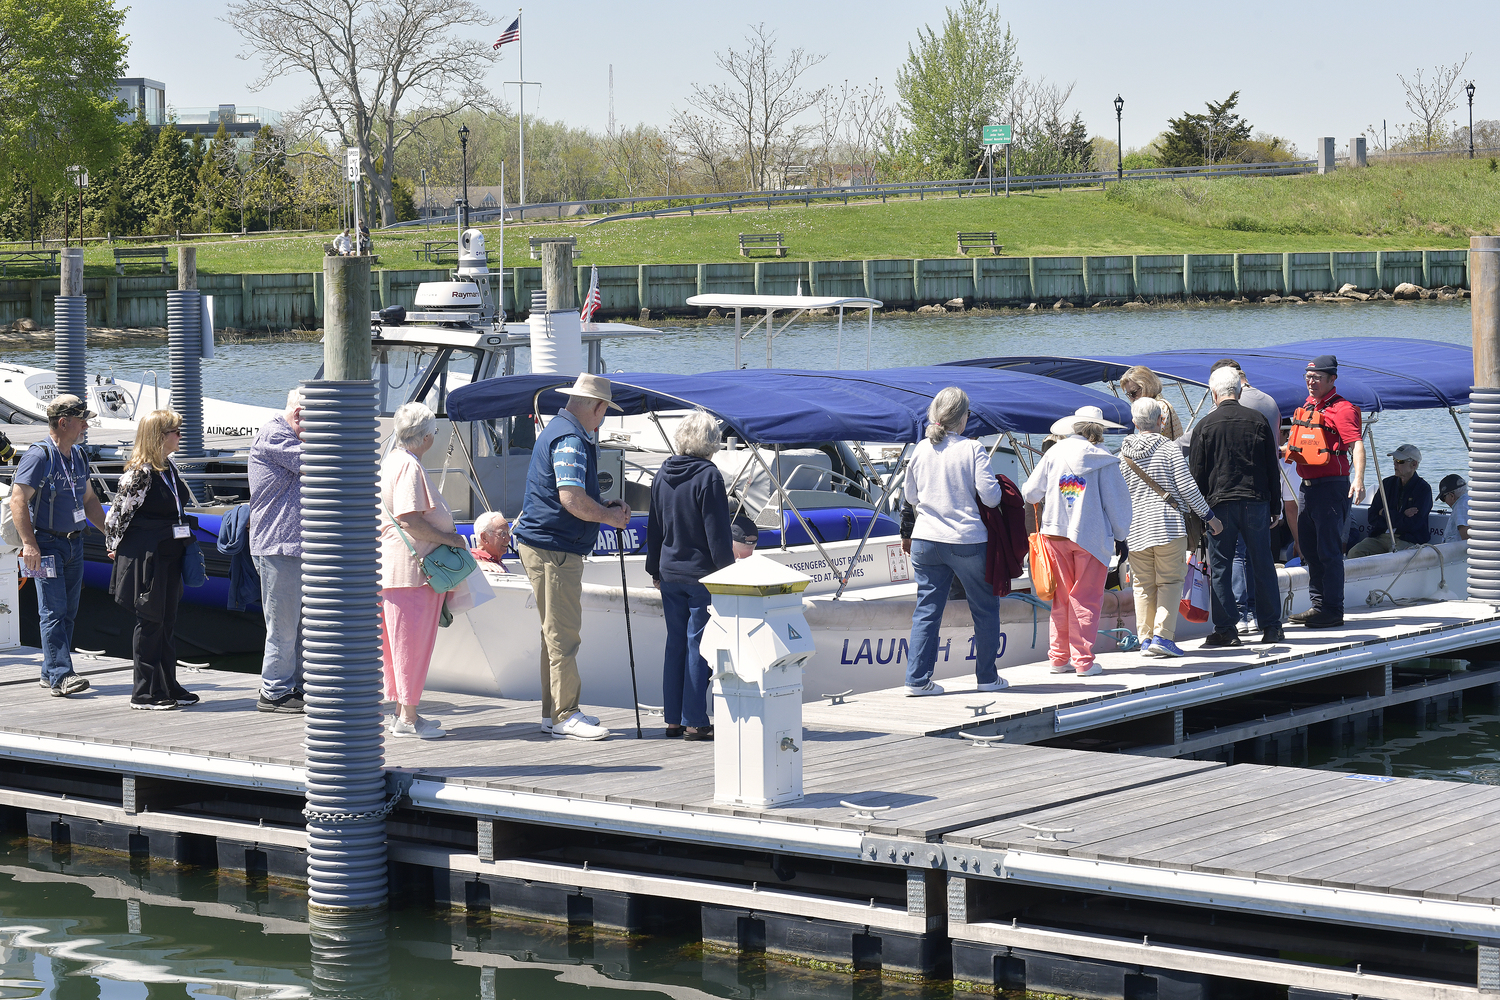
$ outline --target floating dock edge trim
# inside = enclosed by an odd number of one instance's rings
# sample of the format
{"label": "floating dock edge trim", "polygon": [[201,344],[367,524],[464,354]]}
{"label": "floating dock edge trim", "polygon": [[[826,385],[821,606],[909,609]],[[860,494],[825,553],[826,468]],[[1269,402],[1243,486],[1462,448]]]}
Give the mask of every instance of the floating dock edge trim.
{"label": "floating dock edge trim", "polygon": [[1027,883],[1097,892],[1110,892],[1198,906],[1222,907],[1299,918],[1495,941],[1500,938],[1500,908],[1470,903],[1163,868],[1008,850],[1003,857],[1001,877]]}
{"label": "floating dock edge trim", "polygon": [[1320,677],[1483,644],[1500,640],[1500,622],[1492,619],[1482,623],[1483,627],[1468,631],[1473,622],[1433,636],[1415,636],[1374,642],[1344,651],[1257,666],[1189,681],[1152,693],[1124,695],[1072,709],[1060,708],[1055,711],[1054,731],[1064,734],[1231,698]]}
{"label": "floating dock edge trim", "polygon": [[413,807],[457,814],[663,838],[702,843],[705,834],[712,834],[718,845],[859,859],[864,832],[856,829],[832,829],[807,823],[600,801],[579,802],[554,795],[448,783],[416,778],[407,792]]}
{"label": "floating dock edge trim", "polygon": [[305,770],[291,765],[157,749],[121,744],[84,741],[76,739],[0,731],[0,755],[42,762],[104,769],[122,773],[208,782],[243,787],[256,787],[305,794]]}

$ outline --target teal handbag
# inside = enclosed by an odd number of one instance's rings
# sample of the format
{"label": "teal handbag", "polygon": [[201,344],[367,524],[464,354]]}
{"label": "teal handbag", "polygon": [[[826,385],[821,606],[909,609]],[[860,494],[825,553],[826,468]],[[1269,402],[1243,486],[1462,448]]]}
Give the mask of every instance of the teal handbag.
{"label": "teal handbag", "polygon": [[[421,568],[428,585],[437,593],[444,594],[454,589],[477,568],[477,562],[467,549],[441,544],[431,553],[421,560]],[[415,548],[398,520],[387,508],[387,512],[413,557],[417,558]]]}

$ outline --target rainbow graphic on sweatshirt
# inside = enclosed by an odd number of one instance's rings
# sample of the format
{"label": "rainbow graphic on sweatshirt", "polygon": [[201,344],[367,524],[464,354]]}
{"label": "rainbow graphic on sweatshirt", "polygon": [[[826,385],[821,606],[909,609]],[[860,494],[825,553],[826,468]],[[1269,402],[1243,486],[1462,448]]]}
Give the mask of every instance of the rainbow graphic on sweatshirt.
{"label": "rainbow graphic on sweatshirt", "polygon": [[1064,475],[1059,478],[1059,492],[1061,497],[1068,505],[1070,509],[1076,501],[1083,497],[1087,484],[1085,477],[1074,475]]}

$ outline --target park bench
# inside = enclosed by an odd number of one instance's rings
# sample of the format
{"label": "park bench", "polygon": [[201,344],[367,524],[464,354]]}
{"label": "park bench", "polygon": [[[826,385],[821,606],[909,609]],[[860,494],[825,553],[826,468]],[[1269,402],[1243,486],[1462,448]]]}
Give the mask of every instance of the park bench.
{"label": "park bench", "polygon": [[0,276],[8,275],[8,266],[12,263],[22,266],[40,266],[56,268],[60,254],[59,250],[46,250],[31,249],[25,250],[0,252]]}
{"label": "park bench", "polygon": [[958,253],[967,256],[970,250],[990,250],[992,254],[998,255],[1004,247],[997,243],[996,232],[958,232]]}
{"label": "park bench", "polygon": [[117,274],[124,275],[125,261],[138,259],[159,261],[161,273],[168,273],[168,250],[164,245],[156,247],[117,248],[113,250]]}
{"label": "park bench", "polygon": [[422,259],[430,261],[437,259],[433,254],[438,251],[458,248],[458,242],[454,240],[423,240],[421,249],[413,248],[413,253]]}
{"label": "park bench", "polygon": [[542,256],[541,247],[544,242],[550,242],[565,241],[571,244],[572,256],[575,260],[581,256],[581,249],[576,246],[576,237],[533,237],[529,239],[531,260],[540,260]]}
{"label": "park bench", "polygon": [[783,233],[749,234],[739,233],[739,252],[741,256],[749,257],[758,252],[765,252],[780,258],[786,256],[787,248],[783,241]]}
{"label": "park bench", "polygon": [[[457,265],[461,251],[456,245],[448,248],[434,248],[429,252],[428,259],[434,262],[440,263],[450,259]],[[486,264],[489,260],[489,254],[486,250]]]}

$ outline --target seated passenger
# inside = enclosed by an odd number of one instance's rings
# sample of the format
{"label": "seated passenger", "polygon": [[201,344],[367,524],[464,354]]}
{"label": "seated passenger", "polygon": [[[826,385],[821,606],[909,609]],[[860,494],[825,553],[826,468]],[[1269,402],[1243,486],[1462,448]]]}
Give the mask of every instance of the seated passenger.
{"label": "seated passenger", "polygon": [[1421,459],[1420,450],[1411,444],[1404,444],[1389,454],[1393,459],[1395,474],[1386,478],[1380,490],[1375,491],[1370,504],[1368,518],[1370,535],[1348,550],[1348,559],[1392,551],[1384,501],[1388,501],[1396,512],[1394,523],[1397,551],[1430,541],[1429,518],[1433,504],[1431,487],[1425,480],[1415,474]]}
{"label": "seated passenger", "polygon": [[490,564],[505,572],[509,572],[501,561],[509,554],[510,538],[510,524],[501,512],[488,511],[479,515],[474,522],[473,539],[475,543],[471,549],[471,553],[478,561]]}
{"label": "seated passenger", "polygon": [[350,237],[350,231],[346,228],[333,242],[334,249],[341,255],[351,255],[354,245]]}
{"label": "seated passenger", "polygon": [[1451,514],[1441,542],[1449,542],[1469,539],[1469,499],[1467,485],[1464,479],[1455,474],[1449,474],[1440,481],[1438,499],[1450,506]]}

